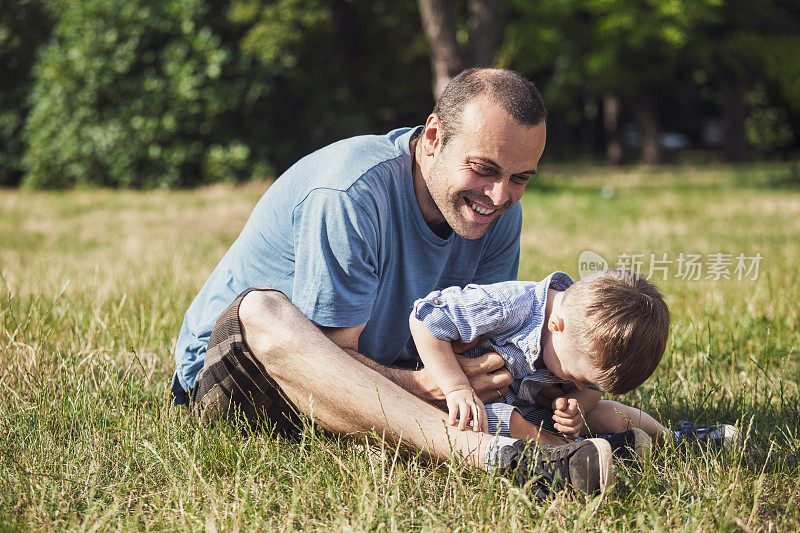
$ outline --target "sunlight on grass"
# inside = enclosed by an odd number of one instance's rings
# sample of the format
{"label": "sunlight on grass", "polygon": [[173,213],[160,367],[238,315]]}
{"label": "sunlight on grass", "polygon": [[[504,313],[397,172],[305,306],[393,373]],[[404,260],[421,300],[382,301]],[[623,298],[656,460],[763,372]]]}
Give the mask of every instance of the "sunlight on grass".
{"label": "sunlight on grass", "polygon": [[[642,271],[647,274],[653,254],[674,261],[655,280],[666,296],[674,320],[666,355],[652,380],[623,398],[673,425],[683,420],[738,423],[747,439],[728,456],[683,453],[667,448],[634,465],[619,465],[616,489],[596,497],[561,495],[549,502],[538,502],[503,478],[467,471],[457,460],[440,466],[371,438],[346,441],[308,425],[300,442],[262,433],[245,436],[233,425],[202,430],[169,406],[167,387],[174,365],[171,351],[187,306],[241,228],[268,183],[175,192],[85,191],[54,193],[0,191],[0,526],[5,529],[328,529],[547,530],[574,529],[795,530],[800,528],[800,391],[800,269],[800,186],[793,183],[794,165],[649,170],[543,166],[542,176],[523,197],[525,215],[520,279],[540,279],[555,269],[577,276],[579,253],[589,249],[614,264],[624,255],[642,254]],[[757,279],[681,279],[675,263],[680,254],[762,255]]]}

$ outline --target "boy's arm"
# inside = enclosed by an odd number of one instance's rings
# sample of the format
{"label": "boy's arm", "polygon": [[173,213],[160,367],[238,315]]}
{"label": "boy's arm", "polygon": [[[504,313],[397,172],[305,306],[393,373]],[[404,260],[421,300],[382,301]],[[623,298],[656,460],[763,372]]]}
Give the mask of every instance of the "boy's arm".
{"label": "boy's arm", "polygon": [[457,361],[451,343],[434,337],[426,328],[423,323],[412,315],[409,320],[410,330],[422,362],[437,386],[441,389],[445,396],[454,390],[471,389],[469,380]]}
{"label": "boy's arm", "polygon": [[465,430],[468,422],[472,418],[474,431],[488,431],[486,411],[483,404],[472,387],[469,380],[458,362],[452,347],[451,342],[438,339],[428,331],[424,324],[412,314],[409,319],[409,326],[421,360],[436,384],[444,392],[449,413],[449,421],[452,426],[458,424],[460,430]]}

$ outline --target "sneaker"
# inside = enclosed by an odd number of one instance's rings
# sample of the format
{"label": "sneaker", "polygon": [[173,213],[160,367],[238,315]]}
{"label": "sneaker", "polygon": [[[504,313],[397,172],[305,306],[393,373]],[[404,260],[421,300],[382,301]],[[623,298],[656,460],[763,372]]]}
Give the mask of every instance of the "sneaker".
{"label": "sneaker", "polygon": [[692,423],[684,422],[676,429],[672,430],[674,441],[677,446],[684,443],[697,445],[702,448],[730,449],[739,437],[739,429],[731,425],[705,426],[698,426]]}
{"label": "sneaker", "polygon": [[646,452],[652,447],[652,443],[648,434],[644,431],[638,428],[633,428],[620,433],[594,435],[595,438],[604,439],[610,444],[613,456],[620,459],[627,459],[642,458]]}
{"label": "sneaker", "polygon": [[607,440],[600,439],[587,439],[582,441],[560,446],[555,446],[519,440],[512,444],[504,446],[499,450],[498,463],[498,470],[522,485],[532,478],[536,479],[533,488],[536,497],[543,499],[548,495],[568,488],[589,493],[607,489],[614,482],[614,475],[611,469],[611,447]]}

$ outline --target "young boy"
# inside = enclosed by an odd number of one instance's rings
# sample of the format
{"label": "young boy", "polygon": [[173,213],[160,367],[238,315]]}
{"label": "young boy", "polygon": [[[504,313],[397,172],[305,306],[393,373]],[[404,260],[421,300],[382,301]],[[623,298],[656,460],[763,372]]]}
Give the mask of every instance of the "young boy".
{"label": "young boy", "polygon": [[[410,319],[411,331],[422,362],[446,396],[450,423],[464,430],[472,420],[472,429],[498,435],[502,446],[518,440],[535,440],[547,444],[566,444],[565,438],[627,432],[621,442],[612,442],[612,447],[630,445],[639,449],[650,444],[647,437],[715,441],[723,445],[733,427],[692,428],[673,433],[641,410],[615,402],[600,400],[603,391],[620,394],[637,388],[654,372],[665,350],[670,324],[669,310],[656,287],[629,270],[612,269],[593,274],[576,283],[566,274],[557,271],[540,282],[515,281],[443,289],[415,302]],[[498,390],[498,401],[485,406],[475,395],[453,352],[451,341],[471,342],[480,337],[480,342],[467,353],[467,357],[494,350],[502,356],[515,381],[505,398]]]}

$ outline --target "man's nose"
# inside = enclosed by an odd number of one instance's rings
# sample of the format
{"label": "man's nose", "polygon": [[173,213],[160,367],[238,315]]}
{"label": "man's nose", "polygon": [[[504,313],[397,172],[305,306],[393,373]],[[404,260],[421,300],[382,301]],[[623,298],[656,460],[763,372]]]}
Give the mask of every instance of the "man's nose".
{"label": "man's nose", "polygon": [[495,207],[499,207],[503,205],[507,202],[509,197],[507,180],[503,179],[498,180],[493,182],[491,186],[487,187],[486,194],[492,201]]}

